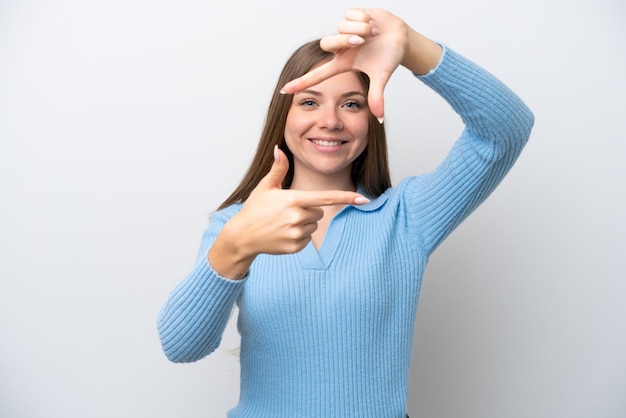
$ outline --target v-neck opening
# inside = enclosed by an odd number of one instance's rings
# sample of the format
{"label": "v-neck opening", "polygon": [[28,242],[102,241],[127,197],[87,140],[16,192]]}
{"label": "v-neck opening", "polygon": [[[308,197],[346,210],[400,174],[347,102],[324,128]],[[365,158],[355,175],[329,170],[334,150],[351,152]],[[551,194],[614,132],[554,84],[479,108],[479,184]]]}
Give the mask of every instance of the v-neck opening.
{"label": "v-neck opening", "polygon": [[320,246],[317,250],[311,240],[304,249],[299,253],[303,268],[310,270],[325,270],[330,266],[338,248],[344,228],[346,220],[345,212],[350,206],[345,206],[332,217],[329,223]]}
{"label": "v-neck opening", "polygon": [[361,205],[346,205],[331,218],[326,232],[319,249],[316,249],[313,243],[309,242],[306,247],[297,254],[304,270],[325,270],[329,268],[338,250],[344,231],[346,222],[349,216],[350,211],[355,210],[363,212],[370,212],[375,211],[384,205],[387,200],[387,194],[384,193],[377,197],[370,196],[358,187],[357,192],[369,198],[371,202]]}

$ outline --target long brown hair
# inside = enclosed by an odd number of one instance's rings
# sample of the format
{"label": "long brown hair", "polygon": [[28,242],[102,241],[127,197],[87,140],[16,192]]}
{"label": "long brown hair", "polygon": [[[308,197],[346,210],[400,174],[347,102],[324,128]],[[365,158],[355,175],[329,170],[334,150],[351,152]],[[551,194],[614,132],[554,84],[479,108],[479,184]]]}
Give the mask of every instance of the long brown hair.
{"label": "long brown hair", "polygon": [[[279,77],[269,105],[264,127],[254,156],[251,164],[238,187],[217,209],[222,209],[236,203],[241,203],[245,201],[256,187],[262,178],[266,176],[274,162],[273,155],[273,147],[277,144],[287,156],[289,161],[289,170],[283,182],[283,188],[289,188],[293,179],[293,155],[286,145],[284,138],[284,132],[287,116],[292,103],[293,94],[281,94],[280,89],[288,82],[305,74],[317,65],[332,59],[333,53],[325,51],[320,48],[319,39],[306,43],[297,49],[287,61]],[[362,153],[352,164],[352,176],[353,184],[361,186],[368,195],[376,197],[383,193],[387,188],[391,187],[387,153],[386,136],[384,126],[370,113],[368,129],[368,145]],[[365,73],[357,72],[359,79],[367,93],[369,89],[369,78]]]}

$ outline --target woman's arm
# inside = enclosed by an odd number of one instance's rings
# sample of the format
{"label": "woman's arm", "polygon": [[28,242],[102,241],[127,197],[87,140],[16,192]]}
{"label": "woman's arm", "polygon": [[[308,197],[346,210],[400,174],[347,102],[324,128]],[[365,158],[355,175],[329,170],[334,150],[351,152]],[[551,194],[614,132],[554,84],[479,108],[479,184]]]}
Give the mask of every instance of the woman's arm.
{"label": "woman's arm", "polygon": [[206,254],[224,225],[239,208],[231,207],[212,215],[207,229],[203,235],[196,263],[191,272],[177,285],[160,311],[157,320],[157,326],[163,350],[168,358],[174,362],[190,362],[198,360],[213,352],[219,345],[225,328],[235,303],[243,288],[244,281],[235,281],[227,279],[218,274],[208,262]]}
{"label": "woman's arm", "polygon": [[181,283],[175,288],[158,316],[158,327],[163,348],[168,358],[175,362],[188,362],[197,360],[209,354],[217,348],[234,305],[242,290],[248,270],[258,254],[284,254],[300,251],[311,239],[311,235],[317,227],[316,223],[323,215],[320,206],[368,203],[367,199],[355,192],[343,191],[310,191],[283,190],[281,186],[284,176],[288,169],[288,158],[277,148],[275,152],[275,162],[267,176],[262,180],[243,205],[225,209],[214,214],[204,235],[195,267]]}
{"label": "woman's arm", "polygon": [[304,89],[336,74],[351,70],[363,71],[370,77],[369,106],[373,114],[383,120],[383,89],[393,73],[400,66],[406,67],[444,98],[461,117],[465,125],[465,130],[447,157],[435,172],[404,183],[400,186],[407,191],[405,216],[411,233],[416,235],[428,251],[432,251],[461,221],[487,197],[509,170],[529,137],[534,120],[532,113],[512,91],[485,70],[450,50],[444,51],[442,47],[414,30],[401,19],[382,9],[349,9],[338,27],[339,34],[322,38],[321,47],[336,54],[331,61],[288,83],[282,88],[286,94]]}
{"label": "woman's arm", "polygon": [[409,179],[399,186],[404,189],[407,219],[411,233],[417,237],[427,251],[432,252],[453,229],[487,198],[509,171],[520,154],[529,137],[534,121],[534,115],[518,96],[494,76],[476,64],[452,50],[445,47],[443,58],[437,67],[426,75],[417,77],[447,101],[464,122],[465,128],[445,159],[432,173]]}

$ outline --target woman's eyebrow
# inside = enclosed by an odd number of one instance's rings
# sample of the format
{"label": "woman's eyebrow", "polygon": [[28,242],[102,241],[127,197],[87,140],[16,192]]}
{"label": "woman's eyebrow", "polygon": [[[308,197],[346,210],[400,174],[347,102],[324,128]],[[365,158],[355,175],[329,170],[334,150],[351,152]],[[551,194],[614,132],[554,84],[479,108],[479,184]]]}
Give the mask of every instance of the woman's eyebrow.
{"label": "woman's eyebrow", "polygon": [[[320,96],[324,95],[320,92],[312,89],[306,89],[308,90],[304,90],[294,93],[294,96],[297,95],[305,94],[315,96]],[[340,98],[344,98],[353,96],[357,95],[361,96],[365,99],[367,97],[364,92],[360,91],[348,91],[348,92],[341,94]]]}
{"label": "woman's eyebrow", "polygon": [[354,96],[356,95],[361,96],[364,98],[366,98],[367,97],[364,92],[360,91],[351,91],[343,94],[340,96],[343,98]]}

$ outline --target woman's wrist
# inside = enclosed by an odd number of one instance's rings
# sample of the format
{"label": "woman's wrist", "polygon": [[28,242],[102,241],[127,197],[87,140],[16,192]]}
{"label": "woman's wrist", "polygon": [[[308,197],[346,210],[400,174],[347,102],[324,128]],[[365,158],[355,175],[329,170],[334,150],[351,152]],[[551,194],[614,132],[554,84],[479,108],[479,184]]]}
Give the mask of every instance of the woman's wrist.
{"label": "woman's wrist", "polygon": [[409,27],[408,42],[407,49],[401,64],[413,73],[417,75],[425,75],[437,67],[441,59],[443,52],[443,48],[438,44]]}
{"label": "woman's wrist", "polygon": [[256,257],[256,254],[251,254],[243,250],[245,247],[242,243],[237,243],[237,238],[242,236],[235,231],[231,231],[227,222],[207,254],[208,261],[212,268],[222,277],[233,280],[240,280],[245,278],[252,263]]}

